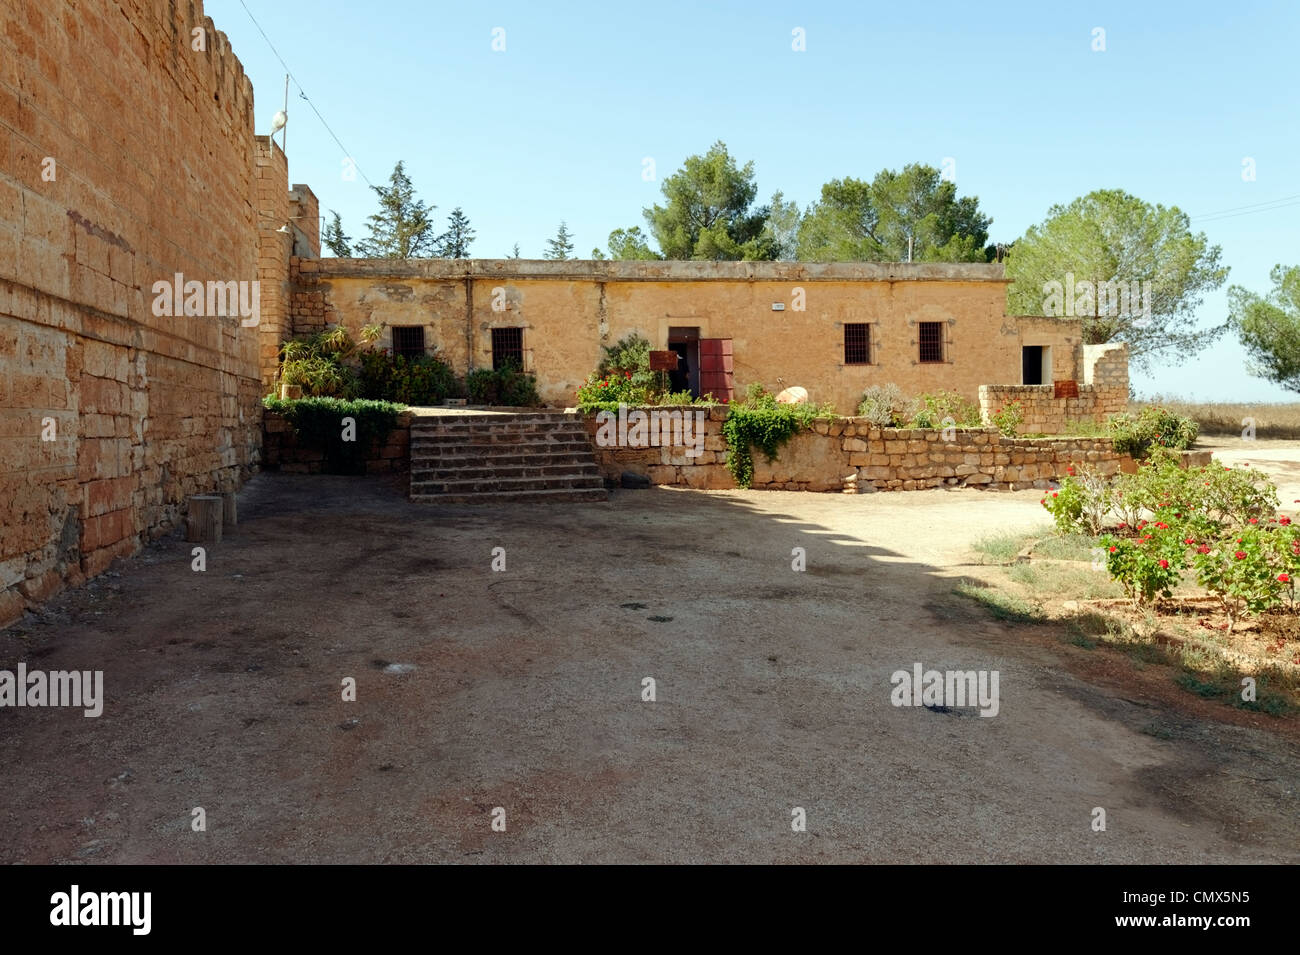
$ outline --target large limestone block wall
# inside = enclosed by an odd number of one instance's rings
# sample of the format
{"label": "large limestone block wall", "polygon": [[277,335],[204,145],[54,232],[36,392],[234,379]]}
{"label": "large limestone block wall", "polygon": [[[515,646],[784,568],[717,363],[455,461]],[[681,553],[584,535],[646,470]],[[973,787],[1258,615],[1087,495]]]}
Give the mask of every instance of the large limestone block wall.
{"label": "large limestone block wall", "polygon": [[[659,348],[666,348],[670,327],[698,328],[701,338],[731,338],[736,394],[755,381],[773,390],[795,385],[807,388],[814,403],[830,402],[840,413],[853,413],[865,387],[893,382],[910,394],[952,389],[975,401],[979,385],[993,381],[1021,381],[1022,328],[1004,316],[1005,284],[1001,266],[960,264],[833,264],[702,262],[551,262],[508,260],[372,260],[327,258],[292,262],[294,333],[304,334],[339,325],[355,332],[368,323],[385,327],[383,344],[391,341],[391,325],[424,326],[426,342],[459,372],[491,365],[491,329],[498,327],[523,327],[526,368],[537,374],[542,398],[553,405],[572,405],[577,389],[600,360],[601,347],[638,332]],[[1037,320],[1032,344],[1049,344],[1069,377],[1077,377],[1078,322]],[[844,364],[844,323],[871,324],[872,364]],[[919,363],[918,324],[939,321],[946,334],[944,362]]]}
{"label": "large limestone block wall", "polygon": [[0,0],[0,518],[0,626],[68,583],[77,583],[171,526],[186,495],[234,484],[258,458],[260,422],[256,329],[241,327],[238,317],[154,316],[152,284],[158,280],[243,281],[256,279],[252,88],[228,43],[195,1],[121,0],[111,4],[49,0]]}
{"label": "large limestone block wall", "polygon": [[[1111,476],[1132,460],[1116,452],[1108,439],[1032,439],[1003,437],[996,429],[883,429],[862,418],[848,417],[816,421],[812,430],[794,436],[770,463],[760,451],[754,450],[754,489],[865,493],[888,490],[918,490],[941,487],[970,486],[1015,490],[1042,488],[1064,476],[1070,466],[1086,466]],[[725,406],[681,409],[701,416],[703,440],[697,443],[672,442],[674,431],[657,446],[630,446],[604,443],[596,414],[584,417],[600,470],[607,478],[618,479],[624,471],[644,475],[657,485],[723,490],[737,486],[726,467],[727,445],[721,428],[728,412]]]}

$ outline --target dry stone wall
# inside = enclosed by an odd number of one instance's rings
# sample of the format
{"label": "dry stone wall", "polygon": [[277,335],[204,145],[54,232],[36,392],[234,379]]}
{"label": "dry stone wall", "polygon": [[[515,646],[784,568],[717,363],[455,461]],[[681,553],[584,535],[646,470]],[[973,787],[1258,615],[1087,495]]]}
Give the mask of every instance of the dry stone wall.
{"label": "dry stone wall", "polygon": [[[888,490],[913,490],[949,486],[974,486],[1014,490],[1043,487],[1065,475],[1068,466],[1085,464],[1110,475],[1132,464],[1127,456],[1116,453],[1109,439],[1063,438],[1033,439],[1004,437],[995,429],[882,429],[859,417],[816,421],[813,430],[794,436],[769,463],[760,451],[754,451],[754,489],[863,493]],[[735,482],[726,466],[727,445],[721,429],[728,409],[718,405],[704,410],[702,445],[672,444],[655,447],[602,446],[598,439],[599,428],[595,414],[585,417],[600,469],[605,476],[616,480],[625,471],[648,476],[654,484],[705,489],[735,488]]]}

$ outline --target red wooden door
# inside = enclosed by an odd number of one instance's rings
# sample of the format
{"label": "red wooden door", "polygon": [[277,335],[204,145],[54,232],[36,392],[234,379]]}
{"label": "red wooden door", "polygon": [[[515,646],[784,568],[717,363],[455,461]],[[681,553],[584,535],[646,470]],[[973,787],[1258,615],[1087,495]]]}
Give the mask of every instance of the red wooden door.
{"label": "red wooden door", "polygon": [[700,366],[700,395],[711,394],[717,402],[729,402],[734,396],[732,339],[700,339],[699,344]]}

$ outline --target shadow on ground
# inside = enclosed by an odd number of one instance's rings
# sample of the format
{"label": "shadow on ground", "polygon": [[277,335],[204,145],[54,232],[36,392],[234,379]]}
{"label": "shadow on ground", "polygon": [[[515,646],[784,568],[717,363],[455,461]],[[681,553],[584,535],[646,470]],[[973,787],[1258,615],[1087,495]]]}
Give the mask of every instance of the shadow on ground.
{"label": "shadow on ground", "polygon": [[[400,487],[377,479],[261,474],[242,491],[238,532],[208,550],[206,572],[191,571],[191,545],[171,536],[0,635],[0,667],[103,669],[108,703],[98,720],[67,710],[0,709],[0,757],[9,771],[0,801],[0,862],[312,862],[539,861],[1211,862],[1300,861],[1296,747],[1268,731],[1168,716],[1173,732],[1151,735],[1152,705],[1070,675],[1052,651],[1030,644],[951,591],[972,537],[1042,520],[1035,495],[928,492],[862,496],[656,490],[616,493],[609,504],[454,508],[408,504]],[[890,674],[919,662],[926,668],[1000,671],[1000,713],[892,707]],[[790,831],[794,807],[807,811],[807,833]],[[191,831],[192,808],[205,809],[207,832]],[[346,677],[357,680],[357,703],[340,699]],[[1091,831],[1094,807],[1106,809],[1107,831]],[[505,808],[506,832],[491,830],[494,808]],[[806,550],[806,572],[791,570],[795,547]],[[644,678],[655,680],[656,702],[641,701]],[[505,548],[505,571],[490,569],[496,547]]]}

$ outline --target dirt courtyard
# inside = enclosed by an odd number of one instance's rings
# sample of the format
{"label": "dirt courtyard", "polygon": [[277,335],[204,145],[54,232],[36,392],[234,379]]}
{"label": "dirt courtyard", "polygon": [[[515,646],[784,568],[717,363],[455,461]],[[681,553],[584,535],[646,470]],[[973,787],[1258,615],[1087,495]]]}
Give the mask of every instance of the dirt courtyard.
{"label": "dirt courtyard", "polygon": [[[1267,719],[1220,721],[1070,664],[1070,647],[1032,640],[951,591],[958,579],[980,579],[969,544],[986,535],[1043,526],[1038,492],[937,491],[853,496],[772,492],[614,491],[609,504],[493,507],[410,505],[399,486],[377,479],[260,474],[241,493],[237,532],[208,549],[206,571],[191,570],[191,545],[172,535],[0,634],[0,668],[104,670],[105,706],[97,720],[70,709],[0,709],[0,862],[904,862],[1143,863],[1300,862],[1300,748]],[[891,705],[892,672],[923,668],[999,671],[998,715]],[[341,699],[346,677],[356,679],[357,701]],[[1105,809],[1106,831],[1092,831],[1094,807]],[[792,570],[793,548],[805,549],[806,571]],[[205,810],[206,832],[191,829],[194,808]],[[806,814],[806,833],[791,830],[796,807]],[[644,678],[654,679],[655,701],[642,700]],[[492,829],[495,808],[504,809],[505,832]],[[493,570],[494,548],[504,548],[505,570]]]}

